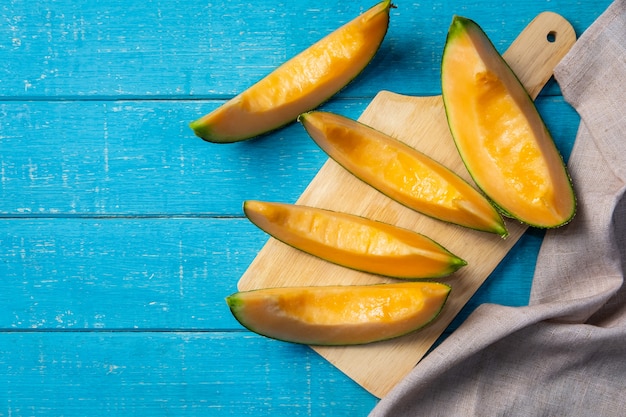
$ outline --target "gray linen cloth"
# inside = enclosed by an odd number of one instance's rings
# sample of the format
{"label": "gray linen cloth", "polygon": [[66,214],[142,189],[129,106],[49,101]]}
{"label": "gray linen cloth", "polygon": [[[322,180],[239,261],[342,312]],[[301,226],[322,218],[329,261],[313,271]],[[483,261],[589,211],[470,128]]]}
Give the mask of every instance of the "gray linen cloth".
{"label": "gray linen cloth", "polygon": [[565,98],[580,114],[581,121],[568,166],[578,195],[578,211],[574,220],[567,226],[547,232],[538,257],[529,306],[517,308],[491,304],[482,305],[451,335],[419,363],[371,412],[371,417],[390,416],[524,416],[626,416],[626,288],[623,284],[626,261],[626,74],[626,0],[616,0],[580,38],[555,70],[555,75]]}

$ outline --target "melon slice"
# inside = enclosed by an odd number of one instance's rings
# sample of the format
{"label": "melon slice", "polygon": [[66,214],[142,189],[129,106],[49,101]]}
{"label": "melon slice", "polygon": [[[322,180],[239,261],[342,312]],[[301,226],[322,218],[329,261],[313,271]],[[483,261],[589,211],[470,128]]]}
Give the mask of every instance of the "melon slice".
{"label": "melon slice", "polygon": [[442,94],[449,126],[458,151],[475,183],[504,214],[532,226],[546,228],[561,226],[573,218],[576,208],[575,194],[564,162],[552,138],[528,93],[480,27],[474,22],[463,17],[455,16],[450,27],[443,54],[441,69]]}
{"label": "melon slice", "polygon": [[299,115],[299,119],[313,140],[335,161],[358,178],[394,200],[416,211],[434,218],[473,229],[495,233],[505,237],[508,233],[501,217],[497,211],[483,195],[451,170],[424,154],[398,140],[360,122],[332,113],[316,111]]}
{"label": "melon slice", "polygon": [[359,216],[312,207],[251,200],[244,202],[244,212],[250,221],[275,238],[295,248],[333,263],[357,270],[401,279],[419,279],[439,277],[449,275],[468,263],[456,256],[428,237],[393,225],[372,220]]}
{"label": "melon slice", "polygon": [[407,334],[423,327],[435,319],[442,309],[450,292],[450,287],[445,284],[430,282],[405,282],[396,284],[383,284],[356,286],[287,287],[263,289],[235,293],[225,299],[234,317],[246,328],[256,333],[279,340],[310,345],[349,345],[369,343],[392,338]]}
{"label": "melon slice", "polygon": [[382,42],[388,29],[391,0],[384,0],[353,20],[328,35],[299,54],[287,61],[265,77],[215,110],[190,124],[196,135],[209,142],[223,143],[234,142],[249,139],[276,129],[295,120],[300,113],[313,109],[330,98],[358,75],[374,57]]}

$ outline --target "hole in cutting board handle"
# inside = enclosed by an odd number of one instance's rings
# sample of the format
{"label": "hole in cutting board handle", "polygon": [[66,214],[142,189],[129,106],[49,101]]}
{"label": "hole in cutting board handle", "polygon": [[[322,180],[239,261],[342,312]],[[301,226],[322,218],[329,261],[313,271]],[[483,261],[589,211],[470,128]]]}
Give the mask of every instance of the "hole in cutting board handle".
{"label": "hole in cutting board handle", "polygon": [[547,34],[546,38],[549,43],[553,43],[557,41],[556,40],[557,35],[556,31],[551,31]]}

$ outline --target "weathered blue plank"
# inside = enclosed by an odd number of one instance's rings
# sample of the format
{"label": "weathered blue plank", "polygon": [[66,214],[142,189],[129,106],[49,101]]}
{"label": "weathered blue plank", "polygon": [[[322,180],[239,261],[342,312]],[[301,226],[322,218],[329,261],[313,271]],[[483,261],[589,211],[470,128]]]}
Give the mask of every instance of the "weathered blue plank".
{"label": "weathered blue plank", "polygon": [[166,332],[60,332],[52,333],[30,332],[0,333],[0,416],[7,416],[156,416],[365,416],[377,400],[307,347],[278,342],[242,332],[192,333]]}
{"label": "weathered blue plank", "polygon": [[[195,136],[187,123],[216,103],[180,101],[102,102],[61,101],[57,102],[0,102],[0,214],[120,214],[199,213],[221,215],[240,214],[242,200],[252,195],[258,198],[295,200],[327,158],[310,139],[298,123],[260,140],[229,145],[208,144]],[[341,100],[326,108],[356,118],[370,101]]]}
{"label": "weathered blue plank", "polygon": [[[88,0],[43,0],[35,3],[25,0],[9,0],[0,7],[0,97],[15,99],[48,97],[67,98],[95,97],[100,98],[223,98],[233,96],[298,52],[371,6],[376,2],[337,2],[333,0],[285,3],[278,0],[268,0],[251,4],[240,2],[190,0],[129,2],[125,1],[95,2]],[[485,0],[480,2],[430,2],[424,3],[396,2],[398,7],[392,11],[391,26],[380,53],[359,79],[343,92],[342,96],[359,97],[372,96],[382,88],[408,94],[433,94],[438,92],[439,61],[447,29],[453,14],[461,14],[479,21],[501,51],[507,47],[528,22],[541,11],[550,10],[563,14],[580,33],[610,4],[610,0],[562,1]]]}
{"label": "weathered blue plank", "polygon": [[[0,219],[0,330],[117,329],[200,329],[204,330],[241,329],[228,310],[224,298],[236,290],[236,283],[269,237],[244,219],[181,218],[137,219],[42,218],[38,219]],[[522,238],[475,296],[461,316],[462,319],[479,304],[487,302],[516,306],[527,304],[535,261],[542,235],[532,230]]]}
{"label": "weathered blue plank", "polygon": [[0,219],[0,329],[204,329],[208,330],[238,328],[223,299],[236,290],[236,283],[268,237],[245,219],[180,218],[138,219],[71,219]]}
{"label": "weathered blue plank", "polygon": [[[241,201],[251,198],[294,202],[327,159],[298,123],[257,140],[226,145],[210,144],[194,136],[187,125],[193,116],[216,106],[217,102],[155,101],[96,102],[62,101],[58,102],[0,102],[0,216],[46,215],[124,215],[189,214],[241,216]],[[574,141],[579,119],[575,112],[559,97],[543,97],[538,100],[539,108],[563,153],[568,154]],[[322,107],[356,119],[371,100],[337,100]]]}

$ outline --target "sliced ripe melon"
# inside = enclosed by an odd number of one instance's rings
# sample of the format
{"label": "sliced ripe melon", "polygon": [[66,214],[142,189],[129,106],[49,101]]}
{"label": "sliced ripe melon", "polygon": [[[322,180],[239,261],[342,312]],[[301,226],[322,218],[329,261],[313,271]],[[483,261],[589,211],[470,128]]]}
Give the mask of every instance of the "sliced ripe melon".
{"label": "sliced ripe melon", "polygon": [[490,232],[505,236],[507,232],[503,220],[497,211],[481,193],[452,171],[431,158],[400,141],[361,123],[339,115],[320,111],[313,111],[299,116],[299,120],[316,143],[335,161],[357,177],[403,205],[434,218],[478,230]]}
{"label": "sliced ripe melon", "polygon": [[392,338],[412,332],[426,325],[436,318],[446,302],[450,289],[449,285],[431,282],[406,282],[395,284],[385,284],[354,286],[289,287],[264,289],[235,293],[226,299],[233,315],[243,326],[256,333],[279,340],[312,345],[344,345],[363,344]]}
{"label": "sliced ripe melon", "polygon": [[244,212],[250,221],[275,238],[293,247],[333,263],[354,269],[395,278],[416,279],[439,277],[451,274],[467,263],[424,235],[388,224],[349,214],[305,206],[255,201],[244,201]]}
{"label": "sliced ripe melon", "polygon": [[460,154],[469,172],[478,186],[505,215],[533,226],[547,228],[556,227],[566,223],[575,215],[576,201],[572,185],[563,160],[533,102],[520,82],[479,26],[475,22],[455,15],[450,28],[444,50],[441,69],[443,99],[450,129]]}
{"label": "sliced ripe melon", "polygon": [[383,40],[388,28],[391,0],[384,0],[353,20],[347,23],[283,64],[258,82],[217,109],[190,124],[196,135],[207,141],[221,143],[241,141],[269,132],[295,120],[300,113],[313,109],[331,97],[358,75],[373,58]]}

